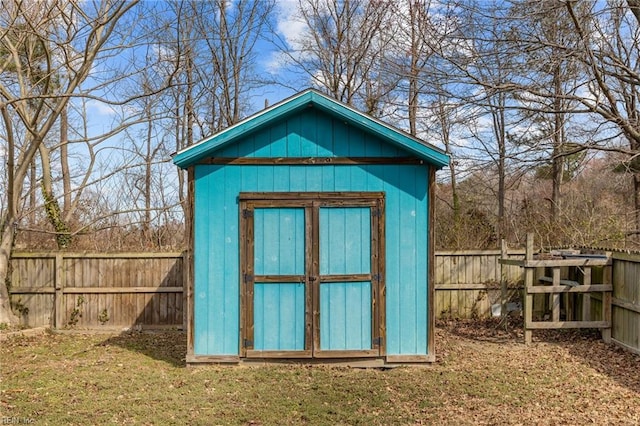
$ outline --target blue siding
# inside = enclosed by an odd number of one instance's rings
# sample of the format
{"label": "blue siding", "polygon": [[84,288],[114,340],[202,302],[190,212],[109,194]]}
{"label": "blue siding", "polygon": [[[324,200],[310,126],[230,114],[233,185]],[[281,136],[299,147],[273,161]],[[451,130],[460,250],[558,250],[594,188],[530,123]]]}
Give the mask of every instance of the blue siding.
{"label": "blue siding", "polygon": [[371,282],[353,282],[337,283],[325,283],[320,285],[320,350],[354,350],[371,349]]}
{"label": "blue siding", "polygon": [[390,184],[394,184],[398,191],[386,191],[386,269],[387,286],[386,290],[387,338],[387,353],[392,355],[399,354],[426,354],[427,340],[427,288],[426,284],[427,278],[427,226],[428,212],[427,197],[416,197],[416,194],[427,194],[428,179],[425,169],[406,167],[387,168],[385,170],[385,179]]}
{"label": "blue siding", "polygon": [[[239,354],[239,297],[238,208],[237,197],[240,192],[267,191],[384,191],[386,195],[386,242],[387,354],[426,354],[427,348],[427,198],[428,170],[426,166],[391,165],[359,166],[221,166],[197,165],[196,169],[195,234],[195,291],[194,330],[196,354],[217,355]],[[288,136],[286,141],[299,141],[303,146],[302,138]],[[369,138],[365,146],[380,142]]]}
{"label": "blue siding", "polygon": [[[239,285],[238,252],[239,248],[238,235],[238,208],[236,198],[238,193],[233,193],[233,188],[224,185],[225,178],[233,179],[237,177],[241,170],[221,167],[205,168],[196,167],[195,192],[203,195],[195,198],[195,214],[197,218],[195,222],[194,259],[195,266],[194,301],[194,317],[196,324],[194,328],[194,353],[199,354],[238,354],[238,335],[228,331],[239,329],[239,307],[238,303]],[[203,216],[207,220],[199,220]]]}
{"label": "blue siding", "polygon": [[331,157],[335,156],[342,157],[382,157],[405,156],[409,154],[360,129],[350,126],[343,121],[332,117],[315,109],[310,109],[299,114],[273,124],[268,131],[256,133],[242,138],[236,143],[225,147],[214,155],[222,157]]}
{"label": "blue siding", "polygon": [[370,261],[371,252],[370,247],[371,232],[370,208],[321,208],[320,213],[320,274],[365,274],[371,272]]}
{"label": "blue siding", "polygon": [[257,275],[303,275],[305,271],[305,238],[304,209],[274,209],[255,209],[254,216],[254,262],[255,268],[253,272]]}
{"label": "blue siding", "polygon": [[305,326],[305,291],[304,284],[298,283],[256,283],[254,287],[254,350],[304,350]]}

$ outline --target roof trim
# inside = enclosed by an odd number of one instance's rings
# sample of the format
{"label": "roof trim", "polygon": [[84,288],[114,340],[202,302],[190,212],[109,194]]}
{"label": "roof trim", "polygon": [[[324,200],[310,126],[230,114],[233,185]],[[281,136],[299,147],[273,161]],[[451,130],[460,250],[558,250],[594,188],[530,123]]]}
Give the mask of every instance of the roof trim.
{"label": "roof trim", "polygon": [[312,88],[299,93],[257,113],[235,124],[176,153],[172,162],[183,169],[194,164],[212,152],[224,146],[245,134],[259,129],[275,119],[287,116],[304,108],[312,106],[339,117],[364,130],[378,135],[382,138],[412,153],[439,168],[449,165],[449,156],[442,150],[388,124],[360,112],[350,106],[328,97]]}

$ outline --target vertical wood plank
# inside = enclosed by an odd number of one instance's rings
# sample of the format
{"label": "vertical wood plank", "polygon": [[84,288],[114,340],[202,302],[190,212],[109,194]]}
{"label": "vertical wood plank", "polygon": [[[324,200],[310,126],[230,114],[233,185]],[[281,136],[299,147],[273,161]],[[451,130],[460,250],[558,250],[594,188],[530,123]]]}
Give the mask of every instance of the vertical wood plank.
{"label": "vertical wood plank", "polygon": [[378,354],[381,354],[380,343],[375,343],[375,338],[380,336],[380,326],[379,322],[380,316],[380,290],[382,278],[378,269],[379,261],[378,249],[379,245],[379,219],[382,214],[379,203],[372,207],[369,212],[371,225],[370,240],[370,263],[371,273],[374,278],[371,283],[371,318],[372,346],[378,349]]}
{"label": "vertical wood plank", "polygon": [[443,278],[442,283],[446,285],[446,284],[450,284],[452,283],[451,278],[451,260],[452,256],[450,255],[445,255],[447,256],[443,256],[442,263],[442,273]]}
{"label": "vertical wood plank", "polygon": [[245,216],[243,213],[247,208],[246,201],[239,201],[239,212],[240,224],[239,228],[240,248],[239,256],[240,270],[240,275],[238,279],[240,284],[240,301],[239,324],[239,334],[240,338],[239,345],[239,350],[240,356],[245,357],[246,355],[246,348],[243,340],[248,339],[247,334],[247,318],[246,314],[249,304],[254,302],[247,299],[247,287],[244,278],[248,274],[247,265],[248,260],[247,250],[248,238],[247,231],[248,229]]}
{"label": "vertical wood plank", "polygon": [[[587,321],[591,320],[591,298],[590,293],[582,293],[582,320]],[[591,285],[592,281],[592,270],[589,266],[584,269],[583,281],[582,284],[585,285]]]}
{"label": "vertical wood plank", "polygon": [[444,255],[442,254],[436,254],[434,259],[435,265],[435,283],[438,284],[444,283],[443,270],[443,261]]}
{"label": "vertical wood plank", "polygon": [[[528,292],[529,288],[533,286],[534,272],[533,268],[525,268],[525,273],[524,294],[525,299],[523,308],[524,310],[524,334],[525,344],[531,344],[532,340],[532,332],[529,326],[532,322],[533,306],[533,295]],[[533,260],[534,247],[533,233],[528,233],[526,239],[525,260]]]}
{"label": "vertical wood plank", "polygon": [[435,333],[435,281],[434,261],[435,259],[435,206],[436,194],[435,196],[436,180],[435,176],[436,172],[435,167],[429,167],[428,174],[428,189],[427,206],[428,210],[427,233],[427,253],[428,259],[427,282],[427,292],[428,298],[427,311],[427,354],[435,358],[436,354]]}
{"label": "vertical wood plank", "polygon": [[[611,325],[612,321],[612,292],[602,292],[602,304],[603,320],[607,322]],[[612,266],[606,266],[603,271],[603,284],[612,284]],[[602,338],[605,343],[611,343],[611,328],[606,328],[601,331]],[[636,285],[638,285],[638,281],[636,281]]]}
{"label": "vertical wood plank", "polygon": [[253,349],[254,334],[255,330],[254,323],[254,287],[255,261],[254,256],[255,250],[254,246],[255,238],[255,234],[253,214],[255,211],[252,206],[245,205],[245,209],[252,214],[243,215],[246,231],[245,268],[247,272],[247,278],[243,277],[241,284],[245,286],[246,310],[245,314],[246,334],[247,341],[252,343],[243,344],[244,349]]}
{"label": "vertical wood plank", "polygon": [[[552,293],[552,321],[556,322],[560,321],[560,293]],[[561,272],[559,267],[553,267],[552,272],[552,280],[553,278],[552,285],[555,286],[560,286],[560,272]],[[564,309],[567,309],[566,305]],[[567,312],[568,315],[568,309]]]}
{"label": "vertical wood plank", "polygon": [[[501,316],[504,320],[507,315],[507,300],[508,302],[507,293],[507,282],[506,265],[500,264],[500,277],[501,293],[500,297],[501,311]],[[503,238],[501,241],[501,258],[506,260],[508,257],[508,250],[506,241]]]}
{"label": "vertical wood plank", "polygon": [[[458,287],[456,291],[457,295],[457,300],[458,318],[468,318],[468,309],[467,302],[466,291]],[[452,280],[454,284],[460,284],[460,279],[459,275],[461,260],[463,260],[465,256],[457,256],[453,259],[455,260],[454,276]]]}
{"label": "vertical wood plank", "polygon": [[381,213],[378,223],[378,248],[377,246],[378,258],[377,266],[380,279],[378,284],[379,290],[378,308],[379,320],[379,335],[382,339],[380,350],[380,355],[386,355],[387,351],[387,330],[386,326],[387,322],[386,308],[387,304],[386,294],[387,290],[386,279],[386,223],[386,202],[385,198],[378,199],[378,207]]}
{"label": "vertical wood plank", "polygon": [[310,279],[310,275],[306,273],[312,264],[313,260],[312,233],[313,215],[312,207],[307,206],[304,211],[305,223],[304,227],[305,231],[305,249],[304,254],[305,258],[305,262],[304,266],[305,274],[304,282],[305,286],[305,350],[311,351],[313,346],[314,339],[313,330],[313,326],[315,319],[313,310],[314,308],[312,301],[313,288],[314,284]]}
{"label": "vertical wood plank", "polygon": [[[153,306],[152,317],[152,321],[149,325],[161,323],[161,318],[160,314],[161,308],[160,303],[161,299],[161,295],[157,293],[152,293]],[[158,259],[151,259],[151,268],[150,272],[152,285],[154,287],[158,286],[160,282],[159,275],[159,265]],[[129,308],[131,303],[127,302]]]}
{"label": "vertical wood plank", "polygon": [[183,311],[184,316],[183,321],[183,325],[186,329],[187,339],[187,358],[194,356],[194,312],[193,301],[194,279],[194,208],[195,168],[192,166],[187,169],[187,190],[185,208],[186,248],[184,253],[182,262],[183,280],[183,292],[185,295],[182,299],[184,308]]}
{"label": "vertical wood plank", "polygon": [[321,337],[320,322],[320,281],[318,278],[320,274],[320,266],[319,262],[320,250],[319,243],[320,237],[319,222],[320,224],[319,211],[319,204],[313,201],[311,212],[311,223],[306,226],[305,234],[311,235],[312,247],[312,261],[310,265],[310,273],[314,279],[311,283],[312,291],[313,331],[313,349],[316,350],[320,348]]}

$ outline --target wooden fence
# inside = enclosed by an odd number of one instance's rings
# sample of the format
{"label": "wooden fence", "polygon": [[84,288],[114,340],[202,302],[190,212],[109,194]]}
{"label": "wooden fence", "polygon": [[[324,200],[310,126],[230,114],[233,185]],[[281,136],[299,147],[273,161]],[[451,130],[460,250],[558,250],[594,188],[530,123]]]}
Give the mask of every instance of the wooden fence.
{"label": "wooden fence", "polygon": [[33,327],[42,326],[51,326],[58,329],[71,327],[84,328],[122,329],[130,327],[149,328],[182,327],[184,319],[182,253],[124,253],[112,254],[51,252],[43,253],[13,253],[10,291],[15,311],[21,314],[23,324]]}
{"label": "wooden fence", "polygon": [[[183,300],[182,273],[183,257],[181,253],[120,253],[116,254],[51,252],[37,253],[15,252],[12,259],[11,292],[15,310],[21,314],[23,324],[33,327],[42,326],[88,328],[124,328],[137,326],[146,328],[183,327]],[[436,316],[457,318],[484,317],[491,315],[491,306],[499,302],[501,273],[498,261],[501,252],[497,250],[481,251],[449,251],[436,253]],[[518,298],[515,286],[521,279],[519,268],[510,268],[506,277],[512,285],[510,291],[514,300]],[[510,253],[524,255],[524,251]]]}
{"label": "wooden fence", "polygon": [[[464,251],[437,251],[435,257],[435,296],[436,318],[460,318],[487,317],[492,315],[492,306],[500,305],[501,293],[500,286],[503,271],[508,284],[508,298],[512,303],[519,303],[520,295],[518,290],[522,288],[523,272],[520,267],[508,266],[502,271],[499,263],[501,255],[500,250],[466,250]],[[510,250],[509,255],[513,258],[524,258],[524,250]]]}
{"label": "wooden fence", "polygon": [[611,338],[617,344],[636,354],[640,354],[640,254],[632,255],[621,253],[612,253],[613,265],[612,321]]}
{"label": "wooden fence", "polygon": [[[23,324],[33,327],[121,329],[134,327],[147,328],[182,328],[184,323],[183,288],[183,255],[179,253],[127,253],[111,254],[51,252],[43,253],[30,253],[18,252],[13,254],[10,292],[16,311],[22,313]],[[501,269],[499,264],[500,250],[478,251],[437,251],[435,262],[435,299],[436,317],[470,318],[475,317],[488,317],[500,302]],[[612,338],[616,343],[636,353],[640,353],[640,256],[613,252]],[[522,268],[508,265],[503,272],[509,285],[509,298],[515,304],[520,301],[523,276]],[[597,315],[601,305],[596,298],[592,304],[592,315]],[[509,250],[510,258],[524,257],[524,251]]]}

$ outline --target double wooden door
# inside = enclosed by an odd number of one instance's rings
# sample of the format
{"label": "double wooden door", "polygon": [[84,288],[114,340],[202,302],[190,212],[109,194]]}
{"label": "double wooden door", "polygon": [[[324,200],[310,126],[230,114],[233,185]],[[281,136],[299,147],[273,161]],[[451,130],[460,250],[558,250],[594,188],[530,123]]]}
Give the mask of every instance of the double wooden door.
{"label": "double wooden door", "polygon": [[376,357],[385,353],[384,218],[384,194],[367,193],[244,193],[240,194],[241,288],[241,343],[243,356],[264,358],[345,357]]}

